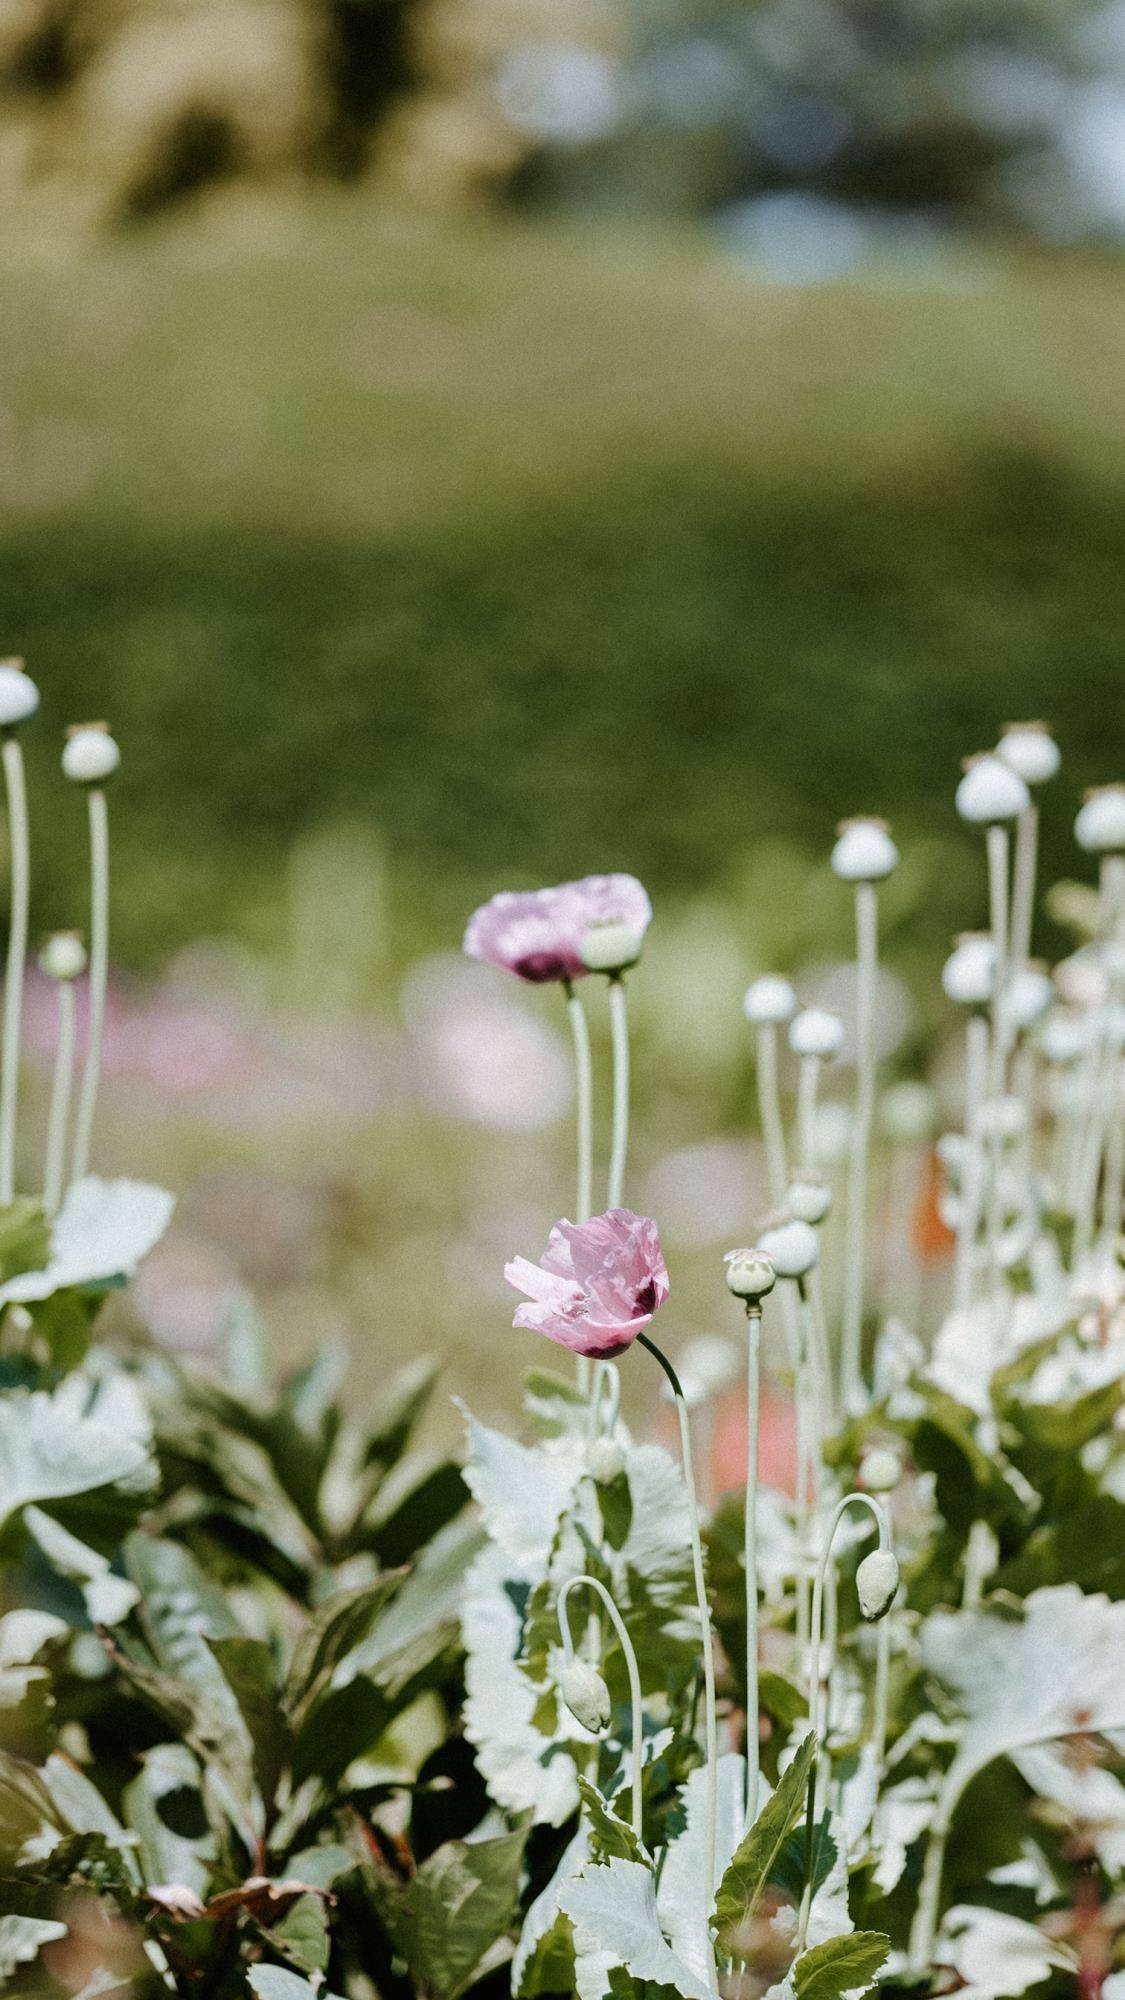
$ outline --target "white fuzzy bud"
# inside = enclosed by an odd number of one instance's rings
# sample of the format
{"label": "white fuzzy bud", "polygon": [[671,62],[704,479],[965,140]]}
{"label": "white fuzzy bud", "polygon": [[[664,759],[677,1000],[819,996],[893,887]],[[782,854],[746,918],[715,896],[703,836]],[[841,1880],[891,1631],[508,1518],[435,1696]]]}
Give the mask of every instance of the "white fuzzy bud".
{"label": "white fuzzy bud", "polygon": [[614,1438],[604,1436],[592,1440],[587,1447],[586,1456],[587,1470],[598,1485],[609,1485],[621,1475],[625,1468],[624,1452],[619,1442]]}
{"label": "white fuzzy bud", "polygon": [[841,822],[838,831],[839,836],[831,853],[831,867],[839,879],[850,882],[877,882],[892,874],[900,856],[885,821],[875,818],[857,818]]}
{"label": "white fuzzy bud", "polygon": [[752,1303],[759,1301],[773,1289],[776,1281],[776,1273],[770,1258],[757,1248],[743,1247],[727,1252],[724,1257],[727,1287],[734,1296]]}
{"label": "white fuzzy bud", "polygon": [[1026,783],[1011,766],[995,755],[985,754],[969,761],[956,792],[956,808],[962,818],[973,824],[993,824],[1011,820],[1019,816],[1031,803]]}
{"label": "white fuzzy bud", "polygon": [[866,1556],[857,1568],[856,1583],[862,1615],[868,1620],[875,1621],[883,1617],[890,1608],[899,1585],[900,1575],[897,1559],[889,1549],[876,1549]]}
{"label": "white fuzzy bud", "polygon": [[755,1025],[780,1025],[789,1020],[796,1008],[796,997],[790,982],[778,975],[763,975],[748,987],[744,996],[743,1009],[746,1018]]}
{"label": "white fuzzy bud", "polygon": [[1006,1004],[1010,1023],[1017,1032],[1025,1032],[1039,1022],[1049,1009],[1054,999],[1054,987],[1047,973],[1035,966],[1026,966],[1016,973],[1009,985]]}
{"label": "white fuzzy bud", "polygon": [[576,1657],[565,1664],[558,1676],[557,1685],[560,1696],[573,1717],[586,1729],[596,1735],[604,1731],[609,1723],[612,1712],[609,1691],[602,1675],[588,1663]]}
{"label": "white fuzzy bud", "polygon": [[1044,1024],[1039,1040],[1040,1052],[1048,1062],[1066,1067],[1076,1062],[1089,1045],[1090,1033],[1089,1023],[1082,1015],[1056,1011]]}
{"label": "white fuzzy bud", "polygon": [[620,921],[593,925],[585,934],[580,945],[580,953],[583,963],[589,971],[609,974],[623,972],[636,964],[641,956],[643,939],[635,930]]}
{"label": "white fuzzy bud", "polygon": [[819,1256],[819,1241],[813,1226],[793,1217],[770,1227],[761,1233],[757,1246],[771,1261],[778,1277],[793,1279],[803,1278],[816,1266]]}
{"label": "white fuzzy bud", "polygon": [[789,1183],[786,1199],[788,1207],[795,1220],[815,1226],[823,1222],[829,1214],[832,1204],[832,1191],[827,1179],[814,1173],[796,1172]]}
{"label": "white fuzzy bud", "polygon": [[874,1493],[886,1493],[894,1490],[901,1480],[903,1467],[899,1453],[891,1447],[876,1447],[865,1454],[860,1465],[859,1482],[863,1490]]}
{"label": "white fuzzy bud", "polygon": [[62,766],[65,775],[74,782],[86,784],[100,784],[115,773],[120,763],[120,751],[107,726],[101,722],[75,726],[68,734],[63,753]]}
{"label": "white fuzzy bud", "polygon": [[1117,783],[1090,790],[1075,820],[1075,838],[1084,851],[1100,854],[1125,852],[1125,784]]}
{"label": "white fuzzy bud", "polygon": [[86,968],[87,954],[81,938],[77,932],[59,932],[50,937],[43,946],[38,959],[39,967],[46,976],[56,981],[72,981],[80,977]]}
{"label": "white fuzzy bud", "polygon": [[1040,722],[1007,725],[1003,730],[996,753],[1028,786],[1034,786],[1047,781],[1057,773],[1061,762],[1059,749],[1047,726]]}
{"label": "white fuzzy bud", "polygon": [[27,674],[21,660],[13,658],[0,662],[0,728],[9,729],[30,718],[38,709],[40,698],[37,686]]}
{"label": "white fuzzy bud", "polygon": [[799,1056],[815,1057],[827,1061],[838,1056],[843,1046],[845,1037],[844,1023],[837,1016],[821,1008],[806,1008],[796,1015],[790,1025],[788,1036],[789,1046]]}
{"label": "white fuzzy bud", "polygon": [[959,938],[953,951],[943,967],[941,978],[944,991],[950,999],[961,1005],[979,1007],[989,1004],[992,996],[995,974],[995,950],[990,938],[984,934],[968,933]]}

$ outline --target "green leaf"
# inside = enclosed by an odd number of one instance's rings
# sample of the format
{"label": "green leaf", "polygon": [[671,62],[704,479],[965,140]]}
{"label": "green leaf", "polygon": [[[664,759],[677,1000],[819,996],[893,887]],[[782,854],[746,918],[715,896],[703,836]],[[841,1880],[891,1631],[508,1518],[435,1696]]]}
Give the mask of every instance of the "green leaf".
{"label": "green leaf", "polygon": [[[318,2000],[318,1989],[306,1978],[277,1966],[259,1965],[249,1969],[246,1976],[255,2000]],[[319,1992],[319,2000],[332,2000],[332,1996]]]}
{"label": "green leaf", "polygon": [[24,1512],[24,1525],[56,1572],[79,1587],[91,1623],[109,1627],[120,1623],[136,1605],[139,1595],[136,1585],[113,1572],[108,1558],[85,1544],[37,1506],[29,1505]]}
{"label": "green leaf", "polygon": [[588,1815],[591,1852],[596,1861],[616,1857],[651,1865],[631,1825],[619,1817],[597,1788],[586,1777],[579,1775],[578,1787]]}
{"label": "green leaf", "polygon": [[807,1713],[808,1703],[803,1690],[785,1675],[774,1669],[762,1668],[759,1674],[759,1708],[778,1722],[785,1731],[791,1730],[796,1721]]}
{"label": "green leaf", "polygon": [[364,1462],[388,1466],[397,1460],[431,1396],[440,1366],[432,1357],[423,1357],[399,1373],[385,1396],[367,1417],[364,1426]]}
{"label": "green leaf", "polygon": [[515,1912],[527,1827],[492,1839],[449,1842],[434,1852],[406,1885],[398,1882],[384,1870],[374,1869],[367,1874],[375,1899],[393,1940],[418,1984],[447,2000],[456,2000],[473,1982],[484,1959],[508,1932]]}
{"label": "green leaf", "polygon": [[1004,1408],[1004,1419],[1014,1425],[1030,1443],[1058,1452],[1076,1452],[1093,1438],[1110,1430],[1117,1412],[1125,1399],[1125,1377],[1121,1377],[1066,1402],[1026,1402],[1013,1399]]}
{"label": "green leaf", "polygon": [[588,1399],[578,1387],[574,1379],[546,1367],[534,1366],[524,1372],[524,1406],[543,1436],[556,1437],[576,1429],[584,1422],[588,1408]]}
{"label": "green leaf", "polygon": [[362,1643],[374,1620],[402,1581],[406,1571],[398,1570],[353,1589],[337,1592],[324,1600],[310,1616],[297,1641],[286,1680],[282,1699],[296,1727],[300,1726],[313,1700],[322,1692],[337,1663]]}
{"label": "green leaf", "polygon": [[88,1350],[93,1327],[105,1295],[104,1287],[64,1287],[52,1293],[50,1297],[28,1307],[36,1334],[47,1346],[53,1366],[63,1372],[80,1366]]}
{"label": "green leaf", "polygon": [[290,1750],[290,1731],[279,1704],[272,1651],[265,1641],[239,1635],[212,1640],[208,1643],[237,1702],[251,1742],[254,1775],[267,1810],[272,1806],[281,1772],[287,1764]]}
{"label": "green leaf", "polygon": [[796,1962],[790,1976],[798,2000],[839,2000],[843,1994],[869,1989],[890,1951],[890,1937],[878,1932],[857,1931],[830,1939],[802,1955]]}
{"label": "green leaf", "polygon": [[330,1941],[327,1917],[322,1897],[309,1893],[298,1897],[280,1920],[270,1927],[269,1936],[272,1944],[301,1970],[310,1973],[323,1973],[327,1967],[330,1950]]}
{"label": "green leaf", "polygon": [[377,1493],[347,1537],[349,1546],[370,1549],[382,1567],[402,1565],[463,1509],[469,1496],[460,1467],[447,1458],[436,1462],[430,1457],[413,1456],[400,1460],[379,1487]]}
{"label": "green leaf", "polygon": [[41,1202],[22,1196],[0,1208],[0,1283],[22,1273],[42,1269],[46,1264],[49,1252],[50,1227]]}
{"label": "green leaf", "polygon": [[141,1440],[94,1418],[79,1417],[65,1388],[52,1395],[41,1391],[28,1394],[17,1392],[0,1399],[0,1521],[30,1502],[49,1503],[126,1481],[138,1489],[151,1482],[152,1466],[148,1449]]}
{"label": "green leaf", "polygon": [[228,1310],[223,1339],[225,1365],[223,1370],[224,1378],[236,1392],[265,1396],[268,1386],[268,1346],[264,1327],[254,1302],[248,1293],[239,1289],[233,1294]]}
{"label": "green leaf", "polygon": [[28,1841],[35,1841],[38,1846],[45,1845],[44,1836],[57,1835],[65,1830],[63,1819],[40,1772],[33,1766],[0,1749],[0,1860],[11,1863]]}
{"label": "green leaf", "polygon": [[816,1753],[816,1737],[810,1733],[802,1742],[791,1764],[780,1778],[777,1788],[743,1839],[721,1881],[715,1903],[714,1918],[720,1943],[726,1943],[731,1933],[748,1923],[779,1855],[804,1806],[808,1784]]}
{"label": "green leaf", "polygon": [[180,1883],[204,1895],[217,1854],[217,1842],[205,1814],[200,1767],[186,1743],[166,1743],[145,1753],[140,1774],[123,1790],[122,1807],[129,1828],[136,1834],[144,1879],[151,1884]]}

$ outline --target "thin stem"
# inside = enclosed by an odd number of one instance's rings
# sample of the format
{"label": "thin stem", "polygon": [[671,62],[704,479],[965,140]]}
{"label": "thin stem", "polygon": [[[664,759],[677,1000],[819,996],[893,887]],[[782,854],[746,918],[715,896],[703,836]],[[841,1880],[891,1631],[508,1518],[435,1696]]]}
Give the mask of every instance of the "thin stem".
{"label": "thin stem", "polygon": [[872,1737],[875,1754],[875,1798],[882,1780],[885,1760],[888,1722],[890,1649],[892,1613],[888,1611],[877,1625],[876,1644],[876,1674],[873,1706]]}
{"label": "thin stem", "polygon": [[[889,1532],[885,1511],[877,1500],[864,1492],[851,1492],[839,1501],[831,1518],[814,1584],[809,1681],[810,1722],[817,1744],[816,1761],[810,1774],[807,1801],[806,1849],[810,1851],[816,1822],[817,1795],[827,1788],[829,1772],[829,1752],[821,1737],[825,1733],[821,1717],[820,1661],[825,1583],[835,1537],[844,1515],[851,1507],[862,1507],[871,1513],[878,1531],[879,1549],[889,1548]],[[807,1937],[812,1898],[812,1879],[806,1881],[801,1905],[797,1950],[803,1950]],[[826,1689],[824,1707],[826,1717],[828,1702]]]}
{"label": "thin stem", "polygon": [[951,1798],[948,1785],[942,1795],[927,1845],[918,1898],[909,1939],[908,1960],[912,1969],[921,1970],[929,1966],[932,1958],[940,1901],[940,1893],[946,1846],[953,1812],[959,1799],[961,1788],[959,1784]]}
{"label": "thin stem", "polygon": [[1125,1197],[1125,1118],[1121,1110],[1121,1100],[1125,1079],[1120,1050],[1116,1050],[1110,1077],[1108,1097],[1111,1113],[1106,1145],[1102,1194],[1101,1239],[1104,1255],[1107,1260],[1113,1255],[1115,1243],[1122,1227],[1122,1210]]}
{"label": "thin stem", "polygon": [[[566,1005],[572,1038],[575,1064],[577,1161],[576,1222],[583,1223],[589,1219],[592,1208],[592,1065],[588,1023],[583,1003],[568,980],[565,985]],[[588,1356],[576,1356],[577,1385],[582,1393],[589,1394],[592,1370]]]}
{"label": "thin stem", "polygon": [[705,1907],[710,1910],[716,1887],[717,1813],[717,1731],[713,1642],[703,1560],[698,1501],[693,1468],[689,1419],[681,1385],[671,1362],[653,1340],[643,1331],[637,1335],[638,1342],[654,1355],[664,1371],[673,1391],[679,1423],[683,1469],[689,1509],[689,1524],[696,1595],[701,1624],[704,1689],[707,1790],[705,1845]]}
{"label": "thin stem", "polygon": [[87,1173],[101,1070],[108,968],[109,877],[108,814],[105,791],[96,785],[87,792],[91,867],[91,900],[88,1040],[77,1114],[71,1179],[78,1181]]}
{"label": "thin stem", "polygon": [[1034,913],[1038,836],[1038,808],[1031,802],[1018,819],[1014,854],[1011,914],[1011,946],[1013,975],[1025,967],[1030,955]]}
{"label": "thin stem", "polygon": [[25,777],[21,746],[15,734],[9,732],[4,736],[2,754],[7,795],[11,862],[11,913],[5,978],[2,1057],[0,1064],[0,1204],[13,1201],[15,1184],[15,1153],[23,986],[27,939],[30,880],[29,835]]}
{"label": "thin stem", "polygon": [[777,1028],[772,1022],[759,1025],[757,1037],[757,1082],[760,1118],[766,1152],[771,1201],[778,1206],[784,1201],[787,1183],[787,1165],[779,1086]]}
{"label": "thin stem", "polygon": [[574,1647],[567,1614],[567,1601],[574,1590],[584,1586],[595,1592],[604,1605],[622,1648],[629,1682],[631,1718],[631,1822],[638,1842],[643,1841],[643,1809],[642,1786],[643,1753],[642,1742],[643,1712],[639,1672],[635,1651],[624,1621],[611,1595],[597,1578],[584,1574],[568,1580],[560,1592],[557,1610],[565,1657],[569,1661],[574,1658]]}
{"label": "thin stem", "polygon": [[797,1126],[800,1161],[808,1168],[815,1167],[815,1119],[821,1059],[814,1055],[806,1055],[801,1058],[798,1077]]}
{"label": "thin stem", "polygon": [[983,1016],[975,1012],[970,1015],[966,1031],[965,1062],[965,1105],[964,1124],[966,1149],[958,1209],[954,1279],[954,1308],[963,1310],[971,1304],[976,1243],[979,1228],[983,1162],[979,1128],[981,1105],[986,1091],[989,1053],[989,1029]]}
{"label": "thin stem", "polygon": [[994,957],[992,1003],[992,1029],[989,1095],[994,1098],[1003,1093],[1007,1048],[1007,989],[1009,973],[1008,950],[1008,833],[1002,824],[993,824],[986,829],[989,887],[990,931]]}
{"label": "thin stem", "polygon": [[44,1178],[44,1207],[48,1215],[54,1215],[60,1204],[64,1182],[66,1145],[73,1082],[76,1012],[74,987],[71,979],[57,981],[57,1037],[48,1122]]}
{"label": "thin stem", "polygon": [[747,1452],[744,1515],[744,1556],[747,1630],[746,1637],[746,1796],[745,1813],[747,1829],[757,1817],[760,1764],[759,1725],[759,1624],[757,1538],[757,1508],[760,1438],[760,1374],[761,1308],[751,1303],[747,1307]]}
{"label": "thin stem", "polygon": [[1103,938],[1125,940],[1125,854],[1107,854],[1102,859],[1099,870],[1099,928]]}
{"label": "thin stem", "polygon": [[613,1209],[622,1206],[629,1133],[630,1065],[627,1002],[624,980],[619,974],[609,980],[609,996],[613,1065],[613,1112],[611,1157],[608,1188],[608,1208]]}
{"label": "thin stem", "polygon": [[856,1021],[857,1051],[855,1118],[848,1175],[841,1366],[842,1401],[845,1409],[854,1412],[863,1406],[863,1388],[861,1370],[868,1164],[875,1100],[874,1016],[877,970],[877,905],[874,884],[860,882],[856,886],[857,990]]}

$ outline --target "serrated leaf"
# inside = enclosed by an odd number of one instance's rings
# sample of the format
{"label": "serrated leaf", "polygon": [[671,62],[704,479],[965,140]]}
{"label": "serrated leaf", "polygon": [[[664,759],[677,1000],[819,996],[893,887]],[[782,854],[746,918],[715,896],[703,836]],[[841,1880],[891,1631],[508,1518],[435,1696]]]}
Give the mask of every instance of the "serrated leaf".
{"label": "serrated leaf", "polygon": [[0,1976],[7,1978],[13,1976],[20,1966],[33,1962],[44,1945],[64,1938],[67,1934],[66,1924],[53,1920],[14,1914],[0,1915]]}
{"label": "serrated leaf", "polygon": [[611,1970],[620,1967],[637,1980],[670,1987],[685,2000],[714,2000],[710,1984],[700,1979],[666,1942],[658,1920],[653,1872],[637,1863],[616,1859],[591,1868],[565,1886],[559,1904],[573,1924],[576,1956],[576,1981],[579,2000],[602,2000]]}
{"label": "serrated leaf", "polygon": [[816,1754],[816,1738],[810,1733],[802,1742],[774,1792],[743,1839],[721,1881],[715,1901],[714,1918],[719,1941],[725,1944],[736,1930],[748,1924],[777,1859],[806,1802],[807,1789]]}
{"label": "serrated leaf", "polygon": [[151,1458],[144,1442],[91,1418],[76,1416],[69,1396],[64,1391],[11,1394],[0,1400],[0,1521],[31,1502],[48,1504],[127,1481],[134,1486],[151,1479]]}
{"label": "serrated leaf", "polygon": [[71,1186],[51,1226],[48,1255],[42,1268],[24,1270],[0,1285],[0,1303],[40,1301],[67,1287],[104,1283],[132,1275],[138,1264],[164,1233],[174,1206],[174,1198],[161,1188],[125,1179],[110,1181],[91,1176]]}
{"label": "serrated leaf", "polygon": [[382,1870],[372,1870],[369,1878],[388,1929],[418,1984],[453,2000],[472,1984],[483,1959],[509,1930],[515,1912],[527,1827],[492,1839],[448,1842],[427,1859],[406,1885],[397,1883]]}
{"label": "serrated leaf", "polygon": [[890,1951],[890,1938],[882,1933],[856,1931],[843,1936],[830,1939],[807,1952],[797,1959],[790,1976],[798,2000],[841,2000],[842,1995],[868,1991]]}
{"label": "serrated leaf", "polygon": [[596,1787],[587,1779],[579,1774],[578,1783],[580,1795],[588,1816],[590,1848],[594,1860],[604,1860],[615,1856],[651,1866],[649,1858],[643,1849],[631,1824],[620,1818]]}

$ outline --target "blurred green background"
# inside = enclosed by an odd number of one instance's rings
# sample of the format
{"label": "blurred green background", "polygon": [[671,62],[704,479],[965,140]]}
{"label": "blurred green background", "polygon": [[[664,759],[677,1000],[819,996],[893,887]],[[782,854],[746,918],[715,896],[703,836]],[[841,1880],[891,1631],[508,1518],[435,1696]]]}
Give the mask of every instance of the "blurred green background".
{"label": "blurred green background", "polygon": [[[951,811],[959,760],[1013,718],[1049,716],[1066,758],[1044,813],[1048,871],[1080,873],[1068,834],[1082,785],[1121,774],[1125,8],[1009,0],[935,8],[917,0],[551,0],[17,0],[0,25],[0,465],[5,633],[44,689],[31,754],[38,928],[83,918],[81,810],[57,778],[58,731],[71,719],[108,714],[125,750],[113,804],[115,997],[101,1164],[164,1177],[182,1196],[176,1232],[137,1297],[162,1338],[207,1348],[232,1283],[252,1283],[290,1350],[340,1336],[373,1381],[398,1349],[438,1341],[485,1405],[513,1400],[502,1264],[569,1205],[569,1088],[558,1006],[452,960],[468,910],[491,891],[614,866],[640,873],[659,904],[651,952],[636,980],[638,1116],[632,1200],[665,1213],[682,1336],[723,1315],[716,1257],[762,1207],[741,990],[753,972],[781,965],[831,1001],[850,939],[849,906],[824,866],[836,818],[869,809],[891,817],[906,859],[885,898],[887,1076],[929,1075],[953,1026],[934,983],[951,932],[983,916],[982,857]],[[34,1183],[50,1008],[37,996],[24,1173]],[[885,1303],[921,1312],[920,1280],[886,1257]]]}

